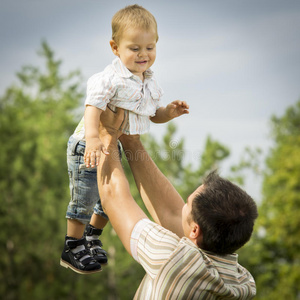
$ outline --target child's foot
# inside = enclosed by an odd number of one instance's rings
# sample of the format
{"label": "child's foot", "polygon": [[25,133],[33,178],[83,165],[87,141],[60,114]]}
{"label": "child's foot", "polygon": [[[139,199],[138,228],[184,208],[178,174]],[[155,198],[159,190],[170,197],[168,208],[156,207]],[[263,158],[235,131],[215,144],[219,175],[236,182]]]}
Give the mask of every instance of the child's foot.
{"label": "child's foot", "polygon": [[64,249],[61,256],[60,265],[66,268],[69,268],[76,272],[80,274],[89,274],[96,273],[101,271],[101,265],[92,257],[88,251],[85,246],[86,241],[85,238],[80,239],[76,239],[72,238],[66,236]]}
{"label": "child's foot", "polygon": [[102,242],[98,239],[101,234],[103,230],[102,229],[98,229],[93,226],[89,224],[86,228],[85,234],[86,236],[86,247],[92,257],[98,262],[103,265],[107,264],[107,255],[106,251],[102,249]]}

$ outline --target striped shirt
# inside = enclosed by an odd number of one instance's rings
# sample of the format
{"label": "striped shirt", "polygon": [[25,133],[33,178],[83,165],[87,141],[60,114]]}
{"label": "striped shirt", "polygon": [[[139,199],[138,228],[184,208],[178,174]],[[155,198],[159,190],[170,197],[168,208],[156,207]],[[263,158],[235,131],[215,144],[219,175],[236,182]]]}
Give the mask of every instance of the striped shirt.
{"label": "striped shirt", "polygon": [[170,231],[157,224],[152,222],[148,219],[143,219],[136,224],[131,236],[131,253],[135,260],[142,265],[146,273],[135,295],[134,299],[141,300],[153,300],[182,299],[186,300],[199,299],[252,299],[256,293],[256,288],[254,280],[251,274],[237,262],[237,254],[220,256],[200,249],[191,241],[185,237],[181,239],[176,235]]}
{"label": "striped shirt", "polygon": [[[144,82],[137,76],[131,73],[123,64],[118,57],[113,60],[112,64],[106,67],[103,72],[97,73],[90,77],[87,83],[87,93],[85,105],[92,105],[104,111],[108,105],[114,110],[116,106],[126,110],[127,122],[123,130],[124,134],[140,134],[147,133],[150,128],[150,122],[149,117],[155,115],[157,109],[161,106],[160,99],[163,94],[163,90],[159,87],[151,69],[144,71]],[[83,140],[85,135],[84,128],[84,119],[83,117],[74,132],[75,139]]]}

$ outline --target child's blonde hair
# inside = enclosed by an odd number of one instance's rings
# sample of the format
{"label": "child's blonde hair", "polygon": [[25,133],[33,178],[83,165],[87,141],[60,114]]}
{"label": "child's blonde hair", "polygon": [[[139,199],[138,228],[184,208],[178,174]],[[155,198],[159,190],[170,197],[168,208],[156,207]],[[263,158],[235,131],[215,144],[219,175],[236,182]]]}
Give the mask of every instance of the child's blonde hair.
{"label": "child's blonde hair", "polygon": [[136,4],[128,6],[120,10],[113,16],[111,26],[112,24],[112,39],[118,44],[123,33],[126,29],[130,28],[141,28],[147,30],[154,29],[156,33],[156,41],[158,40],[157,23],[153,15],[147,10],[141,6]]}

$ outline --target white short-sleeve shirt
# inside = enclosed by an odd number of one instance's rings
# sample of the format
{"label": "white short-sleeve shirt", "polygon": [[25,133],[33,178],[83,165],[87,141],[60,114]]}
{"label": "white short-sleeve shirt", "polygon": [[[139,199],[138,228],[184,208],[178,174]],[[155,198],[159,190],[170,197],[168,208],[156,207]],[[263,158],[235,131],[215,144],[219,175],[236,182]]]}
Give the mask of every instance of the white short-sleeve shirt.
{"label": "white short-sleeve shirt", "polygon": [[[87,93],[85,103],[85,105],[91,105],[103,110],[105,110],[108,104],[111,109],[118,107],[126,109],[127,122],[123,130],[123,133],[128,134],[140,134],[147,133],[150,128],[150,117],[155,115],[157,109],[161,106],[160,99],[163,94],[163,90],[159,86],[155,78],[151,69],[146,70],[144,74],[144,82],[137,76],[133,74],[125,67],[120,59],[116,57],[110,65],[105,68],[103,72],[97,73],[90,77],[87,83]],[[84,118],[82,118],[75,131],[74,136],[81,140],[84,139],[85,134],[84,129]]]}

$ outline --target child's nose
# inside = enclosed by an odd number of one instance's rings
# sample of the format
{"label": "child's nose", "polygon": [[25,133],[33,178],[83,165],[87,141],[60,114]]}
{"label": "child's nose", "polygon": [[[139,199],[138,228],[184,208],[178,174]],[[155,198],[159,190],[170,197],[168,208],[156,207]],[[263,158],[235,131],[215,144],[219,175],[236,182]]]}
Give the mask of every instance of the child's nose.
{"label": "child's nose", "polygon": [[146,56],[146,51],[145,50],[141,50],[139,53],[139,56],[142,57]]}

